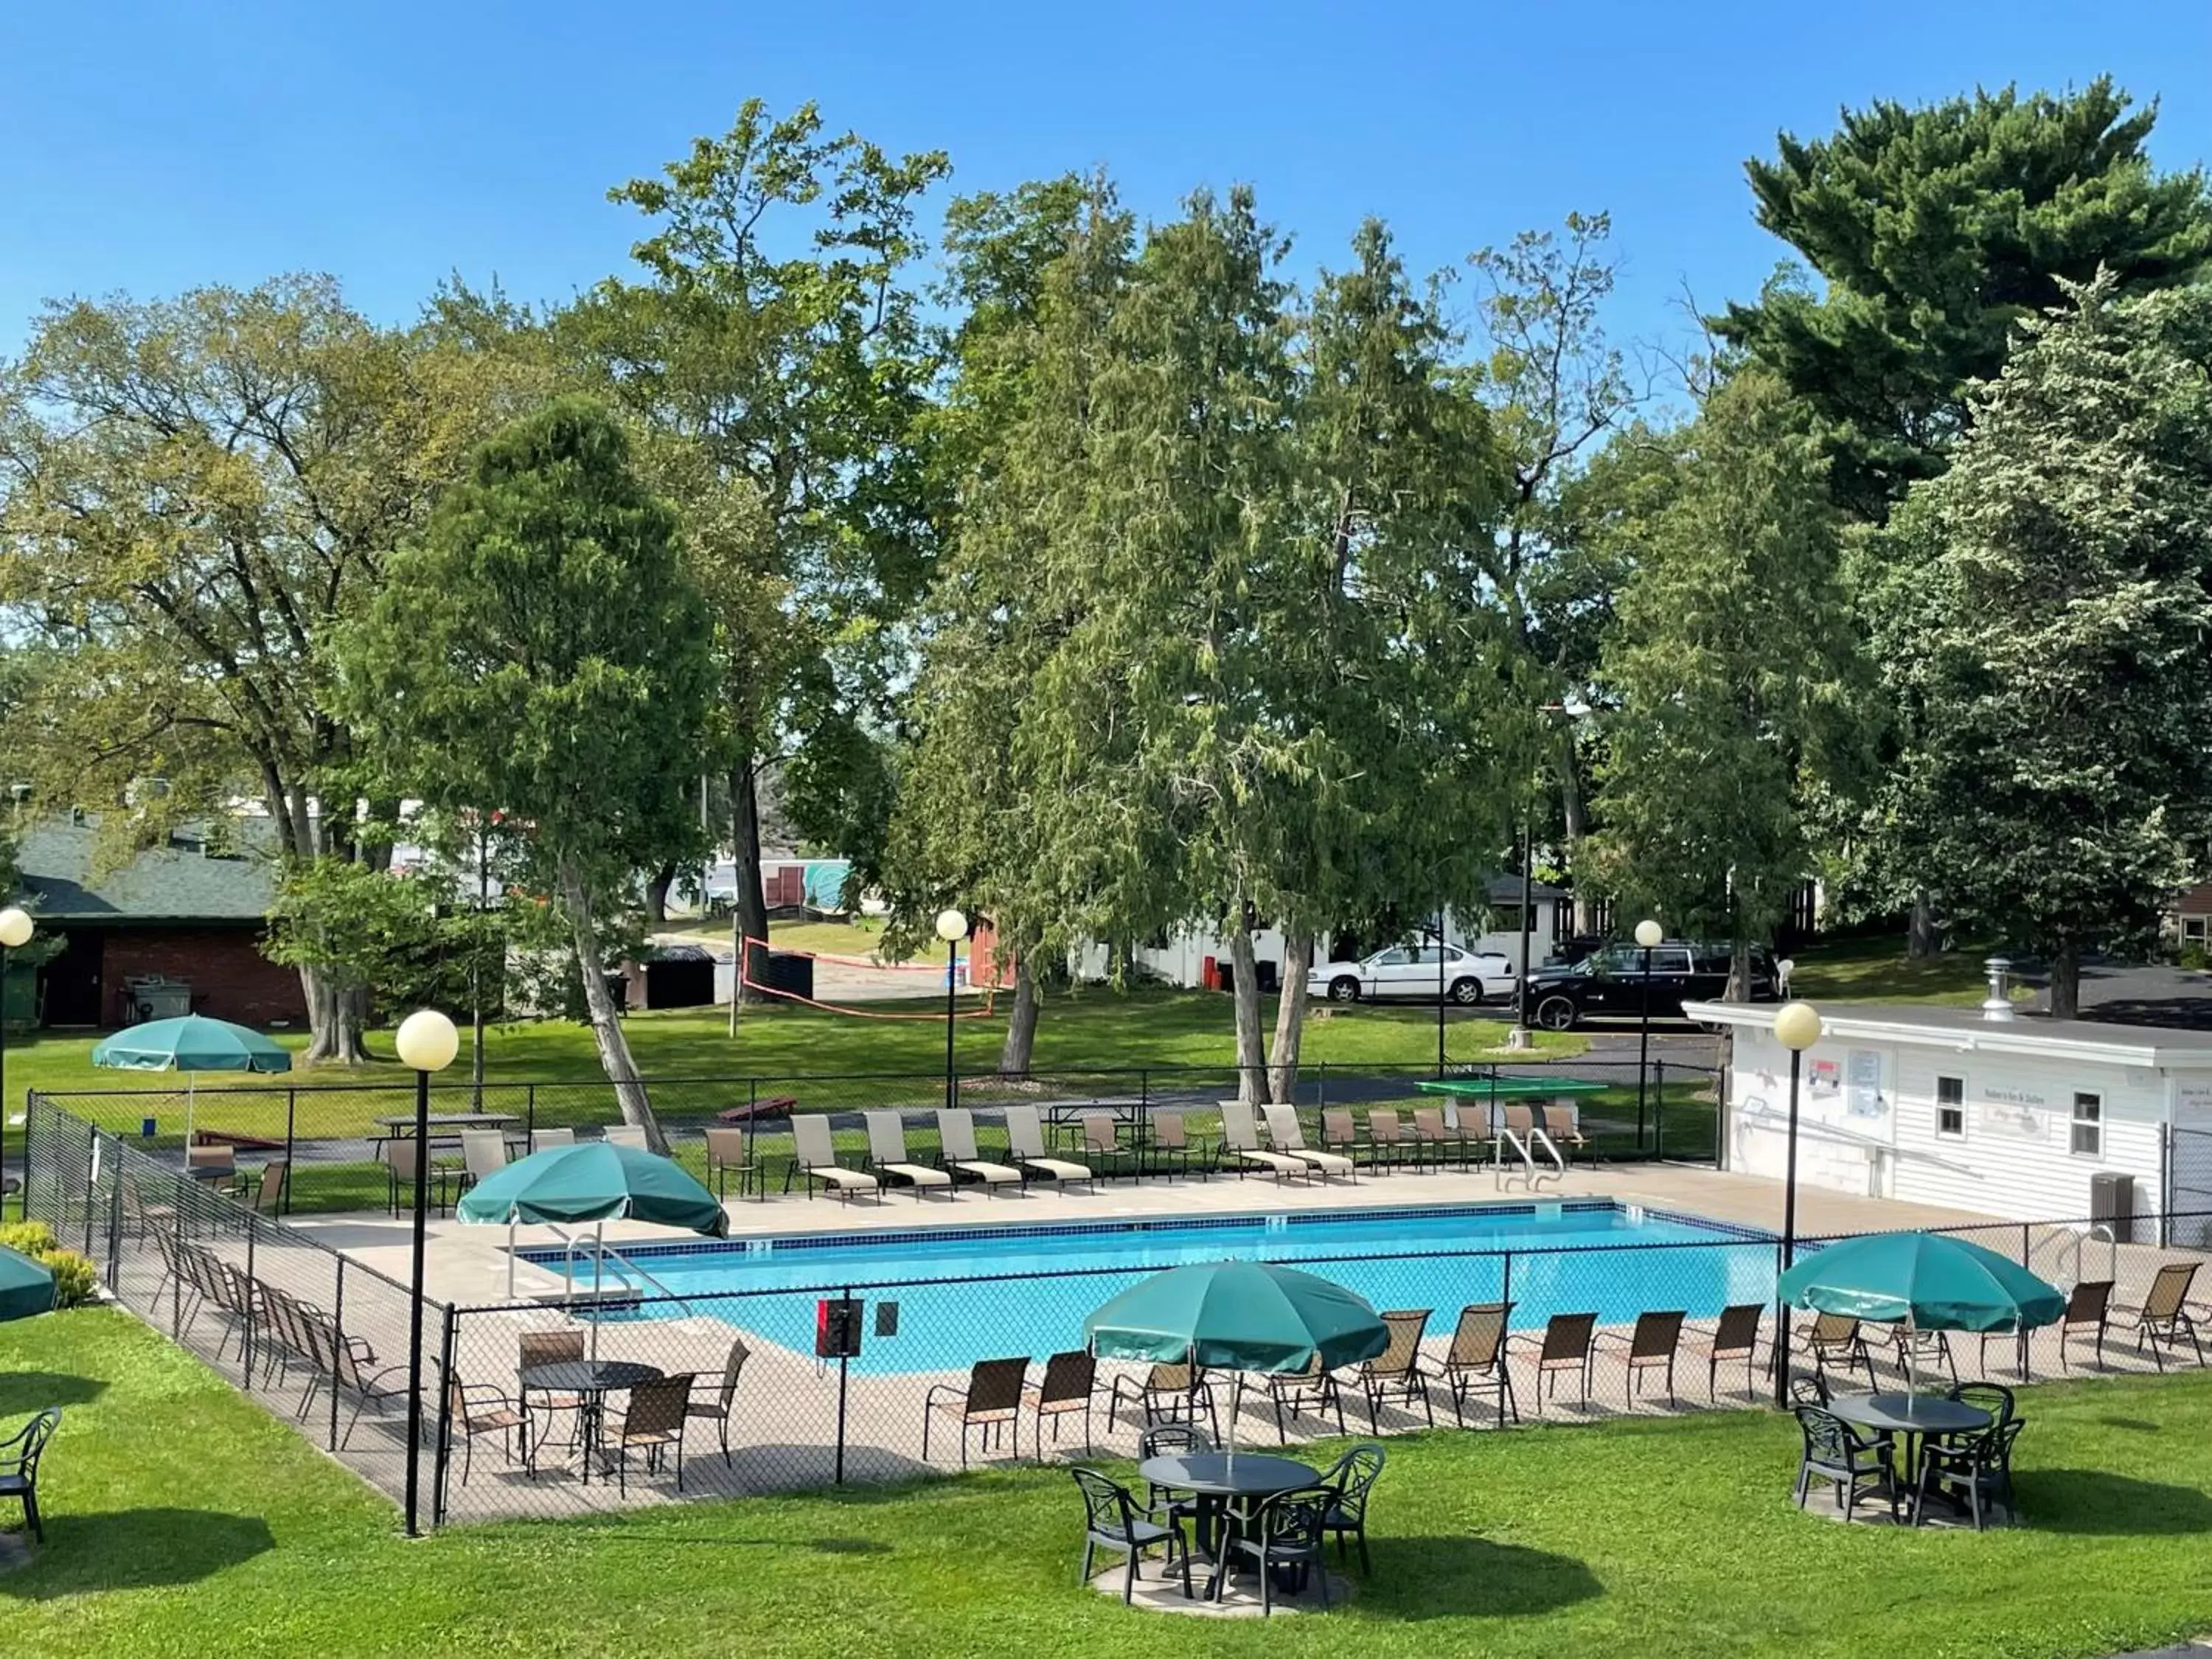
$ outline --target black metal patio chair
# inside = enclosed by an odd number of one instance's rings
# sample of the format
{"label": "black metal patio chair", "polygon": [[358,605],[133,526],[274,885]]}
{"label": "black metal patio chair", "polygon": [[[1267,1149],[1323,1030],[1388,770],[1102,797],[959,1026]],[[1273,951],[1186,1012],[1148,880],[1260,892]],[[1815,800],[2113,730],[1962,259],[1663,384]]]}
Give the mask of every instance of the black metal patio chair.
{"label": "black metal patio chair", "polygon": [[1367,1508],[1373,1487],[1387,1461],[1383,1447],[1368,1442],[1353,1447],[1322,1474],[1321,1484],[1333,1489],[1337,1495],[1324,1520],[1324,1529],[1338,1538],[1340,1561],[1347,1557],[1349,1541],[1357,1541],[1363,1573],[1371,1571],[1366,1531]]}
{"label": "black metal patio chair", "polygon": [[1892,1446],[1887,1440],[1870,1440],[1861,1437],[1847,1422],[1818,1406],[1799,1405],[1795,1409],[1803,1436],[1803,1452],[1795,1488],[1795,1500],[1801,1510],[1806,1507],[1813,1481],[1830,1482],[1838,1508],[1848,1520],[1854,1515],[1856,1504],[1870,1491],[1878,1490],[1887,1499],[1893,1521],[1898,1518],[1899,1493]]}
{"label": "black metal patio chair", "polygon": [[1230,1560],[1240,1556],[1253,1560],[1259,1571],[1263,1616],[1271,1616],[1279,1573],[1287,1578],[1294,1592],[1303,1589],[1309,1572],[1317,1577],[1323,1607],[1330,1604],[1324,1552],[1329,1515],[1340,1495],[1330,1486],[1316,1485],[1289,1490],[1266,1499],[1260,1506],[1250,1526],[1229,1540],[1223,1562],[1218,1565],[1213,1584],[1217,1597]]}
{"label": "black metal patio chair", "polygon": [[0,1499],[14,1498],[21,1503],[27,1531],[40,1543],[44,1543],[43,1524],[37,1496],[39,1472],[41,1457],[62,1418],[59,1409],[50,1407],[40,1411],[13,1435],[0,1443]]}
{"label": "black metal patio chair", "polygon": [[1179,1562],[1185,1599],[1192,1596],[1189,1546],[1180,1520],[1171,1515],[1164,1523],[1139,1516],[1130,1492],[1097,1470],[1079,1466],[1069,1469],[1086,1506],[1085,1536],[1078,1582],[1088,1584],[1097,1550],[1121,1551],[1126,1555],[1124,1604],[1132,1603],[1141,1553],[1158,1545],[1167,1546],[1166,1565],[1171,1567]]}

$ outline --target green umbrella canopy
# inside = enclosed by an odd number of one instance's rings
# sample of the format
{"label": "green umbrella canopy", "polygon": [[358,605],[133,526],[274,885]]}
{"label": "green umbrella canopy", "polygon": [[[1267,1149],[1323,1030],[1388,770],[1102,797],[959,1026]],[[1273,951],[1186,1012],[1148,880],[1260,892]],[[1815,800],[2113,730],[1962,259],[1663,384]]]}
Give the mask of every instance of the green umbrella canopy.
{"label": "green umbrella canopy", "polygon": [[1100,1357],[1272,1372],[1303,1370],[1318,1351],[1326,1367],[1334,1368],[1375,1357],[1388,1346],[1388,1330],[1367,1300],[1339,1285],[1306,1273],[1265,1263],[1228,1261],[1176,1268],[1153,1276],[1115,1296],[1085,1318],[1085,1331]]}
{"label": "green umbrella canopy", "polygon": [[293,1059],[289,1051],[270,1039],[247,1028],[197,1014],[135,1024],[103,1040],[93,1051],[92,1062],[97,1066],[142,1070],[217,1071],[279,1073],[290,1071]]}
{"label": "green umbrella canopy", "polygon": [[477,1183],[459,1199],[455,1212],[463,1222],[485,1224],[577,1224],[622,1218],[682,1228],[715,1237],[726,1235],[727,1213],[711,1192],[672,1159],[642,1150],[600,1140],[544,1150],[523,1158]]}
{"label": "green umbrella canopy", "polygon": [[40,1262],[11,1249],[0,1246],[0,1321],[11,1321],[51,1311],[56,1299],[53,1273]]}
{"label": "green umbrella canopy", "polygon": [[1908,1322],[1917,1329],[2003,1332],[2045,1326],[2061,1317],[2067,1300],[2060,1291],[2021,1266],[1982,1246],[1941,1234],[1896,1233],[1863,1237],[1828,1246],[1796,1263],[1779,1279],[1778,1296],[1791,1304],[1873,1322]]}

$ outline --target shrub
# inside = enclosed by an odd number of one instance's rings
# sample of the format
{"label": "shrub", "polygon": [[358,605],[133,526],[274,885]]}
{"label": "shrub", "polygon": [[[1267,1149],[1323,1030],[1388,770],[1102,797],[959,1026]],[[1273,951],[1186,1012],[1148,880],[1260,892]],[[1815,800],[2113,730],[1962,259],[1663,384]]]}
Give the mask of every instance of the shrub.
{"label": "shrub", "polygon": [[75,1250],[52,1249],[38,1257],[54,1276],[57,1309],[68,1309],[87,1304],[94,1301],[100,1281],[99,1271],[93,1261]]}
{"label": "shrub", "polygon": [[2185,970],[2202,971],[2212,963],[2212,956],[2209,956],[2206,947],[2201,944],[2191,943],[2184,946],[2179,955],[2179,966]]}
{"label": "shrub", "polygon": [[56,1248],[57,1240],[51,1226],[44,1221],[25,1220],[0,1225],[0,1244],[26,1255],[41,1257]]}

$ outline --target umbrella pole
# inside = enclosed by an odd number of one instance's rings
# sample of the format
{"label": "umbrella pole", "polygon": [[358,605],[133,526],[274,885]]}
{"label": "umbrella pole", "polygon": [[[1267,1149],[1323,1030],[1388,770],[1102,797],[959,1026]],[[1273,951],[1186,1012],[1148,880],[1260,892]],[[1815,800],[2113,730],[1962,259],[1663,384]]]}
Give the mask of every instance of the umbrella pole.
{"label": "umbrella pole", "polygon": [[515,1254],[519,1212],[512,1207],[510,1212],[507,1263],[507,1295],[511,1304],[515,1298]]}
{"label": "umbrella pole", "polygon": [[602,1310],[600,1302],[604,1263],[604,1219],[600,1219],[595,1229],[594,1252],[593,1307],[591,1321],[591,1360],[596,1364],[598,1339]]}
{"label": "umbrella pole", "polygon": [[193,1143],[196,1098],[196,1074],[187,1070],[188,1097],[185,1142],[187,1174],[190,1174],[190,1150]]}

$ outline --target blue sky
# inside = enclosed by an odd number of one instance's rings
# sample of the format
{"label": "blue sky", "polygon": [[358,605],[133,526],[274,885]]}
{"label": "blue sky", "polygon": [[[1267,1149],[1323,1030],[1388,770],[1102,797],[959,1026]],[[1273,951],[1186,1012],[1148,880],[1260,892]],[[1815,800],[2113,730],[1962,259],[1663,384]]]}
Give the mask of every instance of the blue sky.
{"label": "blue sky", "polygon": [[1826,132],[1838,106],[1885,96],[1920,102],[1984,83],[2061,87],[2108,70],[2140,98],[2165,94],[2154,152],[2166,167],[2192,167],[2212,153],[2212,6],[2190,0],[2087,7],[1940,0],[1825,8],[1613,0],[1583,4],[1154,4],[1013,7],[983,3],[631,6],[381,0],[376,4],[107,3],[9,7],[0,24],[0,348],[13,348],[41,298],[126,290],[142,297],[301,268],[333,271],[371,315],[403,319],[444,273],[501,281],[519,298],[560,299],[624,264],[638,220],[603,199],[610,184],[658,167],[756,93],[780,110],[814,96],[830,120],[896,149],[945,148],[965,190],[1103,163],[1140,211],[1164,215],[1194,185],[1253,182],[1266,215],[1297,238],[1297,268],[1334,259],[1364,214],[1388,217],[1416,267],[1439,265],[1571,210],[1610,209],[1629,268],[1610,321],[1626,337],[1680,333],[1671,307],[1686,283],[1707,308],[1752,290],[1784,251],[1752,223],[1741,164],[1781,130]]}

